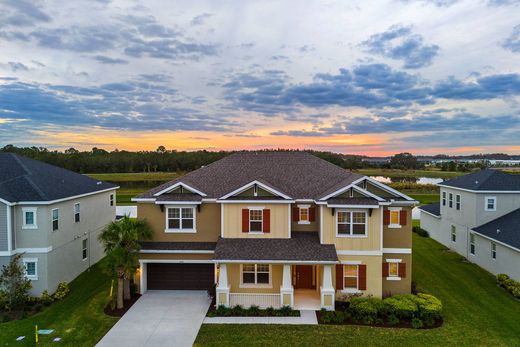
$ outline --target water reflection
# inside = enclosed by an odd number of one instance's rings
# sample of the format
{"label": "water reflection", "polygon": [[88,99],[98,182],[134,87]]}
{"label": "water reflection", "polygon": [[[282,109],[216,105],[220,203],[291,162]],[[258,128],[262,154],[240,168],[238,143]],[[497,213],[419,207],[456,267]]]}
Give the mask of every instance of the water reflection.
{"label": "water reflection", "polygon": [[373,176],[371,177],[378,181],[384,183],[397,183],[395,182],[403,183],[407,183],[428,184],[435,184],[443,182],[443,179],[439,178],[423,177],[398,177],[378,176]]}

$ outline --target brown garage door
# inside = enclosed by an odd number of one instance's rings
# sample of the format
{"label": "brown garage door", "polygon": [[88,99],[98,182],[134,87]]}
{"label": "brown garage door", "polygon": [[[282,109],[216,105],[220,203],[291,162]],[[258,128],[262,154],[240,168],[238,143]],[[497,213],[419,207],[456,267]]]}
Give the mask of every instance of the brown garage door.
{"label": "brown garage door", "polygon": [[207,290],[214,284],[214,264],[181,264],[159,263],[147,263],[147,288],[151,290]]}

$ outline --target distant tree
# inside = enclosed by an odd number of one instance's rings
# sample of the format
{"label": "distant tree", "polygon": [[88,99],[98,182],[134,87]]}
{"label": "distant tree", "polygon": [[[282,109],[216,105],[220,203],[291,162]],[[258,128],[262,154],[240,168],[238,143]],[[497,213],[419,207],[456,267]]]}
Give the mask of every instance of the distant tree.
{"label": "distant tree", "polygon": [[417,158],[410,153],[406,152],[402,153],[400,153],[395,155],[391,157],[390,163],[390,167],[392,168],[399,169],[415,169],[420,167]]}
{"label": "distant tree", "polygon": [[76,149],[71,147],[71,148],[65,150],[64,153],[67,154],[79,154],[79,151]]}
{"label": "distant tree", "polygon": [[166,149],[165,146],[161,146],[163,145],[159,146],[156,151],[156,152],[161,153],[166,153]]}

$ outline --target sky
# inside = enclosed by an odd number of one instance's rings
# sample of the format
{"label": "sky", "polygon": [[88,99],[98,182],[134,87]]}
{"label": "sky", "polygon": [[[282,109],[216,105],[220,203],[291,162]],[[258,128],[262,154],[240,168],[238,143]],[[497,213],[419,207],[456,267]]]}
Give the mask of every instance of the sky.
{"label": "sky", "polygon": [[226,150],[276,148],[311,149],[376,156],[407,151],[416,154],[520,153],[520,0],[255,1],[119,1],[115,0],[59,1],[0,0],[0,145],[41,146],[61,150],[72,147],[84,150],[97,146],[105,149],[154,150],[160,145],[177,150]]}

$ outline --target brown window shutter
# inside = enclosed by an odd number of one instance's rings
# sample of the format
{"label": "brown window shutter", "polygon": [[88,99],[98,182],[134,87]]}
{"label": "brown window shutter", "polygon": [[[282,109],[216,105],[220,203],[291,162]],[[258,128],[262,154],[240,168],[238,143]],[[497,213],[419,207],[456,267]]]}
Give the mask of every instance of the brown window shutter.
{"label": "brown window shutter", "polygon": [[294,222],[298,222],[299,220],[299,209],[298,207],[294,207],[292,208],[293,220]]}
{"label": "brown window shutter", "polygon": [[382,265],[382,277],[386,278],[387,277],[389,276],[389,264],[387,262],[383,262]]}
{"label": "brown window shutter", "polygon": [[359,275],[358,282],[358,289],[361,290],[366,290],[366,265],[358,265],[358,277]]}
{"label": "brown window shutter", "polygon": [[336,290],[341,290],[344,288],[343,285],[343,265],[339,264],[337,264],[336,267]]}
{"label": "brown window shutter", "polygon": [[383,224],[385,225],[389,225],[390,223],[390,212],[389,210],[385,210],[383,216]]}
{"label": "brown window shutter", "polygon": [[310,222],[314,222],[315,220],[315,215],[316,209],[314,207],[310,207],[309,210],[309,220]]}
{"label": "brown window shutter", "polygon": [[246,232],[245,233],[249,232],[249,209],[242,209],[242,232]]}
{"label": "brown window shutter", "polygon": [[404,278],[406,278],[406,263],[402,263],[401,261],[398,266],[399,277]]}
{"label": "brown window shutter", "polygon": [[269,233],[270,231],[270,210],[268,209],[264,209],[263,212],[263,232],[265,233]]}
{"label": "brown window shutter", "polygon": [[401,210],[400,213],[400,225],[404,226],[405,225],[407,224],[407,211],[405,210]]}

